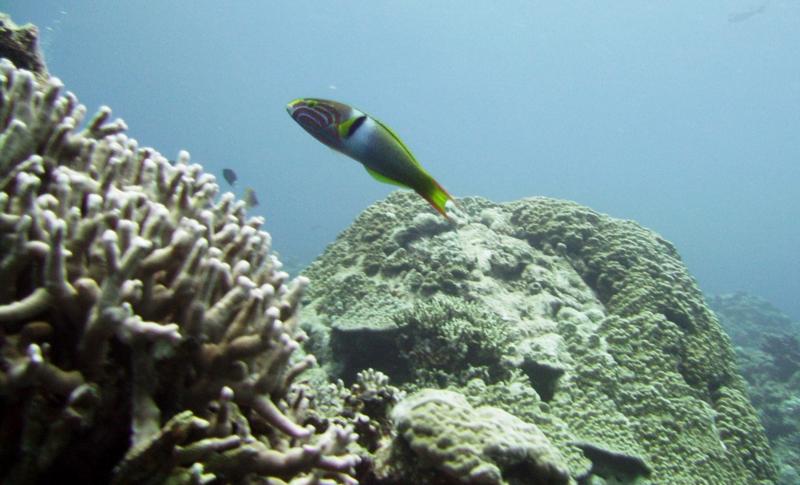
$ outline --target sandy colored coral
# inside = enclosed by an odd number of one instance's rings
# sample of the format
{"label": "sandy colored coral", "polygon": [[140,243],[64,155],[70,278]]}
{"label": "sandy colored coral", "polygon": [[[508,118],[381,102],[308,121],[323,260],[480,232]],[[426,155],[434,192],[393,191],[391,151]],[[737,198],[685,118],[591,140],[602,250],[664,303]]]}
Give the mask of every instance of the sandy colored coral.
{"label": "sandy colored coral", "polygon": [[431,474],[431,481],[437,480],[437,475],[446,477],[454,483],[496,485],[533,483],[545,485],[569,484],[569,473],[561,455],[537,427],[499,409],[486,406],[473,408],[462,395],[451,391],[427,389],[409,396],[394,408],[392,415],[397,427],[399,438],[410,450],[416,467]]}
{"label": "sandy colored coral", "polygon": [[0,291],[0,430],[0,482],[13,484],[53,482],[66,476],[85,483],[266,483],[351,483],[356,457],[347,451],[355,436],[350,429],[332,424],[315,427],[305,423],[311,392],[297,382],[300,375],[315,363],[313,356],[298,357],[296,352],[305,335],[298,327],[298,307],[307,279],[290,280],[270,251],[270,235],[259,229],[263,220],[246,216],[244,204],[229,194],[219,195],[215,178],[181,152],[173,164],[155,150],[141,147],[124,133],[125,123],[111,120],[106,106],[84,124],[85,108],[53,78],[38,86],[32,74],[3,61],[0,70],[0,268],[4,284]]}

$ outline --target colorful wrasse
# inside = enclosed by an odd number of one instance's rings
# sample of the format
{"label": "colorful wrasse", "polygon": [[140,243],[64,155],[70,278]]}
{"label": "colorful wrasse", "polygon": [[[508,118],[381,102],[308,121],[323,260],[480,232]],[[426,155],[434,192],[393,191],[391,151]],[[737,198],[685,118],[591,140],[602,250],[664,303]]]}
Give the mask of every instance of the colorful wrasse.
{"label": "colorful wrasse", "polygon": [[287,110],[294,120],[316,139],[329,147],[346,155],[363,164],[370,175],[379,181],[409,188],[416,192],[426,200],[439,212],[447,218],[445,206],[448,200],[453,199],[416,160],[411,152],[400,139],[388,126],[355,108],[335,101],[306,98],[299,98],[287,104]]}

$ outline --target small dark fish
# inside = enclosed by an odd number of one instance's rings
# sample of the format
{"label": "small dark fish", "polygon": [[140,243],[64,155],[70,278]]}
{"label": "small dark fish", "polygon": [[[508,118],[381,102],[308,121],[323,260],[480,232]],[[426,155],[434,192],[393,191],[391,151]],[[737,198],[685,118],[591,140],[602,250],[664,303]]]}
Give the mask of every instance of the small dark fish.
{"label": "small dark fish", "polygon": [[748,10],[730,14],[728,17],[728,21],[731,23],[735,23],[742,22],[751,18],[759,14],[764,13],[769,3],[769,0],[757,7],[754,7]]}
{"label": "small dark fish", "polygon": [[252,208],[258,206],[259,204],[258,200],[254,191],[251,187],[247,187],[244,192],[243,199],[245,203],[248,208]]}
{"label": "small dark fish", "polygon": [[224,168],[222,172],[223,176],[223,177],[232,188],[235,184],[238,178],[236,174],[233,170],[228,168]]}

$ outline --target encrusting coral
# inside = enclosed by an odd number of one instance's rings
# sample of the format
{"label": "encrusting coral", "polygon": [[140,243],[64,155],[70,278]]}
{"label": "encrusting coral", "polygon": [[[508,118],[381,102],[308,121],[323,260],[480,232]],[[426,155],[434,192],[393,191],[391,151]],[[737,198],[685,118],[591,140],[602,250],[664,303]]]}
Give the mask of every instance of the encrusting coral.
{"label": "encrusting coral", "polygon": [[244,203],[227,194],[217,198],[217,182],[182,151],[174,163],[123,134],[126,127],[122,120],[110,121],[110,110],[105,107],[81,129],[85,108],[53,78],[37,85],[32,74],[4,60],[0,66],[0,321],[0,480],[4,483],[42,483],[65,478],[86,483],[353,483],[352,472],[359,459],[347,449],[356,436],[349,427],[316,421],[316,427],[306,423],[311,393],[296,378],[315,363],[313,356],[298,357],[296,352],[305,335],[298,327],[297,308],[307,279],[290,281],[270,249],[270,235],[260,230],[261,218],[246,218]]}

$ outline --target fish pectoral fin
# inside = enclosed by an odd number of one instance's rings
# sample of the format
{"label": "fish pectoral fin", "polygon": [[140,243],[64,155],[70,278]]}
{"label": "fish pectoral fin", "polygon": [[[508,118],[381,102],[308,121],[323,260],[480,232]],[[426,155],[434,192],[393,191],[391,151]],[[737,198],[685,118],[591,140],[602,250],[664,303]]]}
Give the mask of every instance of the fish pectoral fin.
{"label": "fish pectoral fin", "polygon": [[369,168],[365,167],[366,171],[376,180],[383,183],[394,185],[406,188],[409,188],[404,184],[389,178]]}

